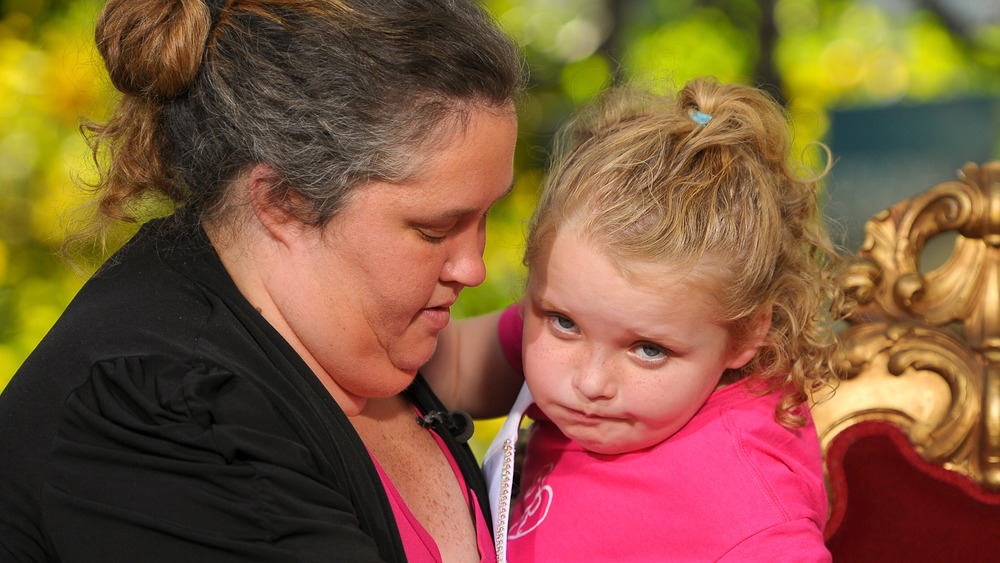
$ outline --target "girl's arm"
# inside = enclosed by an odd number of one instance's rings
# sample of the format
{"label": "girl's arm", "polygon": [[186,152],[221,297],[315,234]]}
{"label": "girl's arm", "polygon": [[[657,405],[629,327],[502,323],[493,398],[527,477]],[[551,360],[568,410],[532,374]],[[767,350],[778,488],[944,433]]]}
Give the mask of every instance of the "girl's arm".
{"label": "girl's arm", "polygon": [[[498,325],[504,311],[496,311],[482,316],[453,321],[439,333],[437,347],[433,357],[420,370],[436,394],[449,409],[463,410],[476,419],[504,416],[514,401],[523,382],[523,375],[505,356],[498,333]],[[515,335],[510,335],[520,341],[520,331]],[[517,315],[517,310],[507,313]]]}

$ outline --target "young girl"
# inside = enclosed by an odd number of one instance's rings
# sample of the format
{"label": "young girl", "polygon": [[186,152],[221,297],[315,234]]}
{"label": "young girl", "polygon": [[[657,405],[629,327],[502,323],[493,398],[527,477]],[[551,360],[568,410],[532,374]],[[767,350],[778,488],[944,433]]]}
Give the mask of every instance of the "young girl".
{"label": "young girl", "polygon": [[[522,359],[527,387],[487,455],[499,556],[511,561],[829,561],[823,538],[827,504],[817,435],[805,403],[807,394],[833,378],[835,343],[823,313],[825,300],[834,296],[831,280],[836,254],[823,228],[815,183],[790,164],[788,127],[779,107],[758,89],[697,79],[671,98],[621,90],[607,95],[568,128],[564,155],[554,166],[530,226],[525,260],[530,272],[522,312],[510,307],[500,319],[500,343],[514,366]],[[511,500],[513,448],[524,408],[533,402],[527,414],[533,419],[518,496],[507,519],[505,513]]]}

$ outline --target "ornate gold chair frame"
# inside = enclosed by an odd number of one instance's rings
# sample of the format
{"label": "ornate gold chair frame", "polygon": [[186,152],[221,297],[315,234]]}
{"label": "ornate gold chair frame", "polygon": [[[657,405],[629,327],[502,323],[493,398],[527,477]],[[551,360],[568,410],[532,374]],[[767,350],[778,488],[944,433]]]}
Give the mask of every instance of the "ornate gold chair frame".
{"label": "ornate gold chair frame", "polygon": [[[966,164],[959,173],[959,180],[942,183],[915,197],[897,203],[868,222],[863,247],[841,277],[842,288],[855,305],[842,332],[843,344],[851,370],[831,398],[816,397],[812,410],[827,461],[828,479],[838,467],[831,467],[831,446],[839,436],[859,423],[889,422],[903,432],[917,455],[930,466],[947,470],[978,501],[1000,509],[1000,161],[984,165]],[[947,259],[929,271],[921,271],[921,262],[928,240],[946,234],[954,236],[954,247]],[[847,500],[831,498],[831,536],[844,513],[838,503]],[[831,486],[830,495],[845,493]],[[1000,521],[992,523],[1000,537]]]}

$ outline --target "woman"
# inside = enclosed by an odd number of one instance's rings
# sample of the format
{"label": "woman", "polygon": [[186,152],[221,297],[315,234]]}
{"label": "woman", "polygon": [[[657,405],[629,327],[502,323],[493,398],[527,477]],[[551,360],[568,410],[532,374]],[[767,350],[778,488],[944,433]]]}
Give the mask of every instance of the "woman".
{"label": "woman", "polygon": [[[461,0],[110,0],[97,23],[96,42],[122,99],[108,124],[88,126],[96,157],[109,156],[96,199],[104,221],[130,218],[151,201],[170,200],[177,209],[169,218],[151,221],[91,279],[0,396],[0,559],[21,561],[354,561],[494,561],[485,491],[473,456],[451,433],[451,416],[416,370],[429,358],[461,289],[482,283],[485,213],[510,188],[516,124],[512,105],[523,83],[518,52],[479,8]],[[489,379],[485,370],[440,376],[432,383],[449,408],[484,416],[504,412],[519,383]]]}

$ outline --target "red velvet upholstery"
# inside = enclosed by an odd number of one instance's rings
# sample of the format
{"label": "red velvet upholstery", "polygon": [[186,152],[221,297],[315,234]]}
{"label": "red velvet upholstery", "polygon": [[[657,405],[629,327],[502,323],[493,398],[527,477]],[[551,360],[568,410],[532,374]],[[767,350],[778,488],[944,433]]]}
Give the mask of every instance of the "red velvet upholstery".
{"label": "red velvet upholstery", "polygon": [[896,425],[883,421],[864,421],[847,428],[835,437],[826,451],[830,494],[833,501],[826,531],[827,543],[836,562],[973,562],[1000,561],[1000,493],[988,493],[969,477],[926,462],[914,450],[904,432]]}

